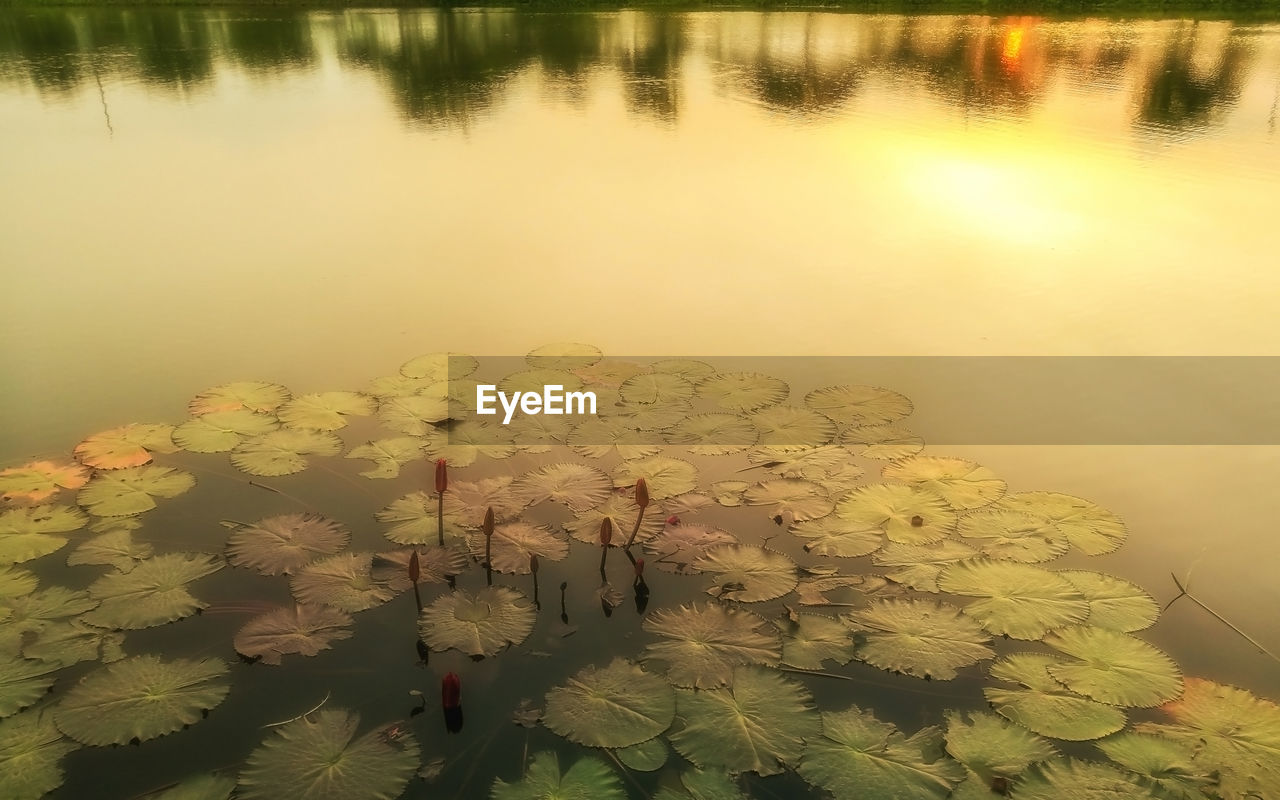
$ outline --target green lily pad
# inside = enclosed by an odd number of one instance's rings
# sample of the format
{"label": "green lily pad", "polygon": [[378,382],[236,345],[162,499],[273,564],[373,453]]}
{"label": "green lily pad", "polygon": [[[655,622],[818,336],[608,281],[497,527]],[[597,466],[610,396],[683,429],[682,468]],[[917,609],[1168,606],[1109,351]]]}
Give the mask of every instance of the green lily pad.
{"label": "green lily pad", "polygon": [[195,485],[195,478],[189,473],[166,467],[148,465],[97,473],[78,494],[77,503],[87,509],[90,514],[103,517],[133,515],[156,508],[155,498],[173,498],[186,492]]}
{"label": "green lily pad", "polygon": [[16,653],[20,649],[24,635],[37,634],[54,621],[76,616],[97,606],[99,601],[90,598],[84,591],[75,591],[59,586],[53,586],[48,588],[17,597],[0,599],[0,612],[4,618],[0,625],[0,652]]}
{"label": "green lily pad", "polygon": [[448,352],[422,354],[401,365],[399,371],[401,375],[411,378],[428,378],[434,381],[463,378],[475,372],[480,364],[472,355]]}
{"label": "green lily pad", "polygon": [[948,539],[935,543],[920,545],[913,545],[890,542],[871,555],[875,565],[891,567],[884,577],[894,582],[917,591],[936,593],[940,591],[937,580],[942,571],[952,564],[973,557],[978,553],[970,547],[958,541]]}
{"label": "green lily pad", "polygon": [[1050,520],[1022,512],[998,509],[967,514],[960,518],[958,534],[990,558],[1029,563],[1037,563],[1051,560],[1066,553],[1070,546],[1065,534]]}
{"label": "green lily pad", "polygon": [[376,405],[372,398],[360,393],[345,391],[329,391],[298,396],[284,404],[277,412],[278,420],[287,427],[327,431],[334,431],[347,426],[347,416],[367,416],[374,413]]}
{"label": "green lily pad", "polygon": [[942,497],[930,489],[894,484],[873,484],[852,490],[836,503],[835,514],[851,522],[880,526],[890,540],[904,544],[927,544],[944,539],[954,531],[956,526],[956,514]]}
{"label": "green lily pad", "polygon": [[542,369],[577,369],[590,366],[603,359],[603,354],[599,348],[588,344],[564,342],[543,345],[529,352],[526,356],[526,362],[532,367]]}
{"label": "green lily pad", "polygon": [[489,794],[491,800],[625,800],[628,796],[615,772],[599,758],[588,756],[579,759],[565,773],[561,774],[558,757],[554,752],[546,751],[535,754],[522,779],[515,783],[508,783],[496,777]]}
{"label": "green lily pad", "polygon": [[294,573],[291,582],[291,590],[298,603],[326,605],[351,613],[369,609],[387,602],[410,587],[408,572],[401,570],[379,570],[374,566],[375,554],[367,553],[340,553],[311,562]]}
{"label": "green lily pad", "polygon": [[[525,575],[531,572],[530,557],[535,555],[542,561],[561,561],[569,554],[568,542],[543,527],[524,522],[514,522],[496,526],[491,541],[491,565],[493,570],[508,574]],[[471,552],[478,557],[483,557],[486,551],[486,537],[478,531],[470,539]]]}
{"label": "green lily pad", "polygon": [[1032,764],[1049,760],[1057,756],[1057,752],[1049,742],[1024,728],[991,713],[975,712],[966,715],[949,710],[946,714],[946,749],[949,754],[977,776],[989,787],[997,777],[1012,781],[1022,774]]}
{"label": "green lily pad", "polygon": [[695,387],[691,382],[675,374],[659,372],[652,372],[635,375],[625,380],[619,387],[619,394],[625,402],[632,404],[666,404],[679,402],[691,398],[695,392]]}
{"label": "green lily pad", "polygon": [[854,658],[855,642],[847,626],[838,619],[817,614],[803,613],[792,613],[790,617],[776,623],[783,634],[782,645],[782,663],[799,669],[820,670],[824,668],[824,662],[830,660],[842,666]]}
{"label": "green lily pad", "polygon": [[422,436],[434,431],[438,425],[451,417],[450,398],[442,394],[414,394],[406,396],[396,396],[383,398],[377,413],[379,419],[387,429],[413,436]]}
{"label": "green lily pad", "polygon": [[232,565],[252,569],[264,575],[292,574],[318,557],[336,554],[350,542],[350,533],[338,523],[314,513],[294,513],[265,518],[252,525],[237,528],[228,538],[227,551],[228,559]]}
{"label": "green lily pad", "polygon": [[989,644],[990,638],[979,624],[951,605],[923,600],[886,599],[878,601],[867,608],[843,615],[842,620],[859,635],[854,657],[880,668],[922,678],[948,680],[956,677],[957,669],[994,656]]}
{"label": "green lily pad", "polygon": [[1070,581],[1038,566],[1008,561],[984,559],[971,559],[954,564],[943,570],[938,579],[938,587],[943,592],[977,598],[964,607],[964,613],[979,621],[990,633],[1025,640],[1040,640],[1048,631],[1083,622],[1089,615],[1090,607],[1085,598]]}
{"label": "green lily pad", "polygon": [[992,687],[984,689],[984,694],[994,711],[1008,719],[1044,736],[1072,741],[1085,741],[1105,736],[1124,728],[1127,715],[1120,709],[1085,698],[1069,691],[1049,674],[1049,667],[1063,663],[1060,659],[1040,653],[1015,653],[1001,658],[994,663],[990,675],[999,680],[1020,684],[1022,688]]}
{"label": "green lily pad", "polygon": [[554,688],[547,694],[543,724],[552,731],[576,743],[594,747],[622,748],[644,742],[666,731],[675,714],[676,702],[671,686],[663,678],[645,671],[631,662],[618,658],[602,669],[589,665],[569,679],[565,685]]}
{"label": "green lily pad", "polygon": [[899,393],[879,387],[859,385],[828,386],[814,390],[804,397],[808,407],[839,422],[859,426],[884,424],[897,421],[911,414],[913,407],[909,399]]}
{"label": "green lily pad", "polygon": [[1101,628],[1078,626],[1059,630],[1045,637],[1044,643],[1079,660],[1049,665],[1049,674],[1073,691],[1102,702],[1120,706],[1152,707],[1176,699],[1183,691],[1183,677],[1172,659],[1148,643],[1123,633]]}
{"label": "green lily pad", "polygon": [[650,563],[665,572],[687,573],[697,571],[691,566],[713,548],[738,542],[737,538],[728,532],[704,525],[693,523],[681,523],[673,525],[666,525],[661,533],[650,541],[644,543],[644,550],[651,556]]}
{"label": "green lily pad", "polygon": [[806,741],[818,737],[821,723],[809,693],[801,683],[784,677],[778,671],[754,666],[736,667],[730,688],[708,690],[676,689],[676,715],[669,737],[673,747],[698,767],[721,767],[731,772],[755,772],[763,776],[777,774],[799,762]]}
{"label": "green lily pad", "polygon": [[245,440],[232,450],[230,460],[238,469],[253,475],[264,476],[278,476],[296,473],[306,468],[308,455],[333,456],[342,451],[342,440],[334,434],[326,431],[284,428]]}
{"label": "green lily pad", "polygon": [[172,436],[176,430],[170,424],[130,424],[92,435],[76,445],[73,451],[74,456],[85,465],[101,469],[117,469],[144,465],[152,461],[152,452],[171,453],[177,451]]}
{"label": "green lily pad", "polygon": [[0,565],[26,562],[57,551],[68,543],[66,538],[55,534],[74,531],[84,526],[88,519],[79,509],[71,506],[45,505],[41,506],[13,508],[0,512]]}
{"label": "green lily pad", "polygon": [[67,692],[54,711],[57,726],[63,733],[81,743],[91,745],[126,744],[132,740],[145,741],[176,731],[201,719],[204,713],[220,704],[230,690],[224,679],[228,665],[217,659],[164,661],[155,655],[141,655],[115,662],[89,674]]}
{"label": "green lily pad", "polygon": [[1128,581],[1098,572],[1069,570],[1056,573],[1074,585],[1088,601],[1090,609],[1088,620],[1088,625],[1125,632],[1132,632],[1150,627],[1158,618],[1160,610],[1154,599],[1138,586]]}
{"label": "green lily pad", "polygon": [[381,439],[371,441],[353,448],[345,454],[345,458],[366,459],[374,462],[374,467],[359,473],[361,476],[376,479],[389,479],[399,476],[401,467],[405,464],[423,457],[423,453],[420,440],[412,436]]}
{"label": "green lily pad", "polygon": [[810,481],[791,478],[781,478],[761,482],[753,485],[744,491],[743,498],[747,505],[758,506],[769,506],[772,513],[783,515],[797,521],[817,519],[827,515],[834,509],[834,504],[823,487]]}
{"label": "green lily pad", "polygon": [[852,521],[832,515],[820,518],[798,522],[789,528],[792,534],[804,540],[804,551],[818,555],[841,557],[857,557],[867,555],[879,549],[884,542],[883,529],[877,525]]}
{"label": "green lily pad", "polygon": [[884,797],[899,800],[941,800],[949,796],[953,785],[963,777],[963,769],[943,753],[941,731],[935,727],[927,727],[908,738],[890,724],[879,721],[870,713],[853,706],[844,712],[822,712],[822,735],[807,743],[798,771],[805,780],[830,792],[838,800],[859,800]]}
{"label": "green lily pad", "polygon": [[140,562],[129,572],[104,575],[89,586],[88,591],[91,597],[100,601],[100,605],[82,616],[85,621],[96,626],[113,629],[140,629],[160,625],[186,617],[207,606],[187,591],[186,584],[217,571],[223,567],[222,561],[206,554],[176,552],[161,554]]}
{"label": "green lily pad", "polygon": [[46,694],[56,680],[51,673],[60,668],[60,664],[25,659],[15,655],[7,657],[0,655],[0,718],[11,716],[35,703]]}
{"label": "green lily pad", "polygon": [[[599,545],[599,533],[602,521],[606,518],[610,519],[614,535],[612,546],[621,547],[629,536],[640,510],[634,500],[625,494],[610,493],[609,498],[595,508],[580,512],[571,520],[563,524],[570,537],[587,544]],[[644,514],[635,539],[636,543],[649,542],[662,533],[665,525],[665,512],[652,501]]]}
{"label": "green lily pad", "polygon": [[998,508],[1020,511],[1051,521],[1057,525],[1073,547],[1088,555],[1100,555],[1112,552],[1122,544],[1127,535],[1126,528],[1121,520],[1109,511],[1086,500],[1060,493],[1036,491],[1008,495],[998,502]]}
{"label": "green lily pad", "polygon": [[278,384],[259,381],[240,381],[216,386],[197,395],[188,404],[188,411],[193,415],[201,415],[214,412],[241,409],[262,413],[272,412],[281,406],[291,398],[287,388]]}
{"label": "green lily pad", "polygon": [[836,435],[836,426],[828,417],[811,410],[787,406],[775,405],[752,414],[748,418],[760,431],[759,444],[769,446],[793,446],[816,447],[829,444]]}
{"label": "green lily pad", "polygon": [[489,586],[474,594],[459,590],[441,596],[424,609],[419,619],[419,635],[432,649],[438,651],[457,649],[471,656],[492,656],[509,645],[517,645],[525,640],[533,628],[535,613],[533,605],[523,593],[507,587]]}
{"label": "green lily pad", "polygon": [[525,474],[515,481],[512,489],[523,505],[534,505],[546,501],[561,503],[573,511],[578,512],[593,508],[606,501],[612,493],[613,484],[608,475],[596,468],[576,463],[558,463],[541,467]]}
{"label": "green lily pad", "polygon": [[137,562],[152,557],[153,547],[147,543],[133,541],[132,531],[128,529],[115,529],[85,541],[68,555],[67,562],[68,566],[87,565],[109,565],[124,573],[131,570]]}
{"label": "green lily pad", "polygon": [[[393,525],[385,534],[390,541],[401,544],[436,544],[439,538],[438,500],[436,495],[418,490],[398,499],[375,514],[376,520]],[[465,542],[471,531],[447,515],[444,520],[444,533],[446,542],[454,541]]]}
{"label": "green lily pad", "polygon": [[911,457],[920,452],[924,446],[924,440],[905,427],[889,424],[855,426],[845,429],[839,437],[839,442],[861,457],[879,460],[895,461]]}
{"label": "green lily pad", "polygon": [[1218,781],[1201,773],[1202,767],[1194,761],[1200,749],[1199,742],[1188,742],[1149,733],[1122,732],[1097,742],[1097,747],[1113,761],[1139,776],[1140,782],[1179,800],[1202,800]]}
{"label": "green lily pad", "polygon": [[288,608],[280,607],[252,619],[236,633],[233,644],[237,652],[249,658],[259,658],[264,664],[279,665],[284,655],[293,654],[311,656],[329,648],[331,642],[351,638],[352,616],[338,609],[324,606],[296,605]]}
{"label": "green lily pad", "polygon": [[0,786],[4,787],[6,800],[37,800],[62,785],[65,779],[61,761],[65,755],[79,748],[78,744],[64,738],[53,722],[52,715],[47,712],[31,713],[0,721]]}
{"label": "green lily pad", "polygon": [[413,734],[402,728],[392,738],[385,727],[356,738],[360,716],[344,709],[333,708],[320,710],[276,728],[260,746],[251,753],[240,776],[237,797],[247,800],[275,800],[286,797],[313,800],[385,800],[400,796],[419,766],[419,747]]}
{"label": "green lily pad", "polygon": [[714,402],[721,407],[734,411],[752,411],[779,403],[786,398],[790,388],[786,383],[776,378],[759,373],[738,372],[719,374],[707,377],[696,385],[698,395]]}
{"label": "green lily pad", "polygon": [[933,490],[957,510],[969,510],[989,505],[1004,495],[1007,484],[990,470],[966,459],[934,456],[916,456],[886,465],[881,474],[886,478]]}
{"label": "green lily pad", "polygon": [[1107,765],[1070,759],[1053,761],[1034,767],[1018,784],[1013,796],[1018,800],[1112,800],[1119,798],[1138,800],[1142,798],[1163,798],[1140,783],[1135,776],[1127,774]]}
{"label": "green lily pad", "polygon": [[665,456],[652,456],[623,462],[616,467],[613,474],[614,486],[621,488],[634,486],[638,479],[644,477],[651,499],[660,500],[693,491],[697,486],[697,468],[690,462]]}
{"label": "green lily pad", "polygon": [[147,796],[147,800],[228,800],[235,789],[237,782],[235,778],[214,773],[203,773],[192,776],[157,794]]}
{"label": "green lily pad", "polygon": [[706,413],[689,416],[675,425],[668,433],[667,440],[674,444],[690,445],[691,452],[700,455],[723,455],[739,452],[757,443],[760,430],[747,419],[738,415],[721,413]]}
{"label": "green lily pad", "polygon": [[122,648],[125,634],[109,631],[73,620],[69,622],[53,622],[41,628],[36,638],[22,645],[22,656],[62,667],[66,667],[84,661],[100,660],[104,663],[111,663],[125,657]]}
{"label": "green lily pad", "polygon": [[58,464],[48,461],[39,461],[17,467],[0,470],[0,501],[7,502],[42,503],[52,499],[61,489],[78,489],[86,483],[90,476],[90,471],[79,464]]}
{"label": "green lily pad", "polygon": [[214,412],[193,418],[179,426],[173,431],[173,441],[187,451],[199,453],[229,452],[248,438],[267,434],[280,428],[276,417],[241,408]]}
{"label": "green lily pad", "polygon": [[645,742],[616,750],[615,754],[620,761],[630,769],[643,772],[651,772],[662,768],[667,762],[669,754],[669,749],[661,737],[656,737]]}
{"label": "green lily pad", "polygon": [[795,588],[799,580],[795,563],[786,555],[754,545],[724,544],[709,549],[689,565],[692,570],[712,574],[716,583],[706,591],[713,596],[743,602],[759,602],[783,596]]}
{"label": "green lily pad", "polygon": [[734,667],[747,664],[777,665],[782,652],[779,634],[765,620],[750,612],[715,603],[658,610],[648,615],[643,624],[644,631],[663,638],[648,645],[644,656],[646,661],[657,660],[665,663],[667,679],[676,686],[707,688],[725,686],[732,678]]}
{"label": "green lily pad", "polygon": [[34,591],[39,581],[30,571],[12,566],[0,566],[0,601],[24,595]]}

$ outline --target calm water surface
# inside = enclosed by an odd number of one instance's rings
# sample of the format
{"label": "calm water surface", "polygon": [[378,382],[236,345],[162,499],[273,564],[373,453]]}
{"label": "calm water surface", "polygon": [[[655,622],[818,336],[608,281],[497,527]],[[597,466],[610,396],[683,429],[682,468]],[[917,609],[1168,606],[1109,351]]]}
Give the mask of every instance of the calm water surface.
{"label": "calm water surface", "polygon": [[[478,11],[325,12],[9,10],[0,13],[0,467],[65,453],[86,434],[130,421],[182,421],[188,397],[212,385],[245,378],[278,381],[298,392],[358,388],[424,350],[516,355],[546,341],[589,340],[613,355],[1279,355],[1280,257],[1280,26],[1206,22],[727,12],[560,14]],[[1195,565],[1198,594],[1273,650],[1280,650],[1275,624],[1279,451],[1272,447],[991,446],[979,443],[936,450],[977,460],[1007,479],[1012,490],[1050,489],[1087,497],[1125,517],[1131,537],[1120,553],[1081,563],[1139,581],[1162,603],[1176,595],[1168,575]],[[205,723],[137,749],[71,755],[63,797],[127,796],[198,770],[239,763],[260,738],[256,725],[298,713],[298,701],[272,703],[293,680],[359,703],[372,720],[404,716],[415,674],[411,663],[382,689],[360,657],[414,614],[405,597],[371,613],[336,662],[250,681]],[[468,720],[473,739],[423,736],[423,744],[464,766],[445,771],[446,794],[518,772],[525,733],[505,727],[514,700],[546,691],[511,685],[513,666],[494,659],[468,668],[469,685],[500,698]],[[1170,651],[1185,671],[1280,697],[1277,664],[1185,601],[1142,636]],[[944,706],[976,707],[981,674],[944,686],[873,688],[890,677],[867,668],[857,691],[819,684],[838,708],[856,699],[911,730]],[[293,510],[200,473],[209,494],[147,521],[187,549],[217,548],[219,509],[232,501],[246,518]],[[606,625],[597,612],[538,675],[548,685],[606,653],[635,651],[638,621]],[[353,520],[427,480],[423,466],[377,496],[342,499],[350,475],[307,476],[290,490]],[[190,632],[131,634],[129,653],[163,641],[172,653],[227,641],[244,620],[228,613],[184,623]],[[244,578],[225,570],[202,584],[208,599],[235,603]],[[452,662],[440,660],[419,681],[429,695]],[[287,587],[263,581],[261,595],[287,603]],[[1213,392],[1185,400],[1215,414]],[[198,457],[176,456],[170,464],[209,469]],[[557,738],[539,730],[532,747],[556,747]],[[373,548],[380,532],[369,522],[362,541]],[[921,409],[946,397],[912,396]]]}

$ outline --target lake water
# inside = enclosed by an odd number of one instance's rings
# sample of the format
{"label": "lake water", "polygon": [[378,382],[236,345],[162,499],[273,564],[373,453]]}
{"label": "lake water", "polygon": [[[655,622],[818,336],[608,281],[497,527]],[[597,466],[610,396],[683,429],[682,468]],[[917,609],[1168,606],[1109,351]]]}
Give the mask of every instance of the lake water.
{"label": "lake water", "polygon": [[[1006,480],[1009,493],[1048,490],[1089,499],[1124,519],[1126,545],[1105,556],[1071,555],[1049,566],[1117,574],[1144,587],[1162,607],[1178,594],[1170,575],[1194,569],[1193,594],[1255,640],[1253,644],[1184,597],[1138,636],[1169,653],[1185,673],[1280,698],[1276,631],[1280,437],[1187,437],[1177,421],[1235,420],[1241,397],[1276,410],[1256,381],[1184,378],[1167,395],[1168,437],[964,437],[950,431],[939,410],[962,408],[953,380],[969,357],[1260,357],[1280,355],[1274,312],[1280,291],[1280,26],[1219,21],[877,16],[817,12],[543,13],[488,11],[4,10],[0,12],[0,469],[43,459],[64,461],[85,436],[131,422],[184,423],[189,398],[215,385],[247,380],[279,382],[295,393],[362,390],[422,352],[451,351],[482,355],[479,376],[501,379],[515,358],[546,342],[583,341],[631,362],[683,357],[786,377],[795,406],[817,386],[873,382],[853,356],[947,357],[896,361],[885,385],[910,395],[931,455],[973,459]],[[355,616],[354,635],[313,658],[288,654],[282,666],[237,664],[231,639],[266,603],[292,605],[288,581],[228,567],[191,585],[206,613],[125,635],[124,652],[231,661],[228,699],[190,730],[123,748],[83,747],[65,756],[61,797],[130,797],[215,768],[233,777],[276,722],[325,704],[360,711],[366,727],[399,721],[445,769],[433,784],[413,779],[404,796],[483,796],[494,778],[518,780],[526,753],[556,749],[565,768],[586,751],[543,727],[526,731],[509,723],[521,698],[543,707],[545,693],[585,666],[638,657],[652,640],[630,598],[606,619],[594,595],[597,548],[575,542],[566,561],[542,564],[539,625],[521,646],[476,663],[454,650],[416,665],[409,594]],[[367,462],[320,456],[301,474],[259,479],[289,496],[256,488],[220,454],[158,454],[156,463],[194,473],[197,488],[150,511],[133,537],[156,550],[221,553],[231,524],[315,510],[350,527],[354,551],[389,547],[374,512],[431,482],[428,458],[383,481],[358,476]],[[855,679],[802,678],[824,712],[859,704],[908,733],[943,721],[943,709],[982,709],[988,661],[941,682],[894,675],[859,661],[826,669]],[[779,550],[802,564],[880,571],[865,557],[850,561],[809,555],[757,507],[717,505],[686,515]],[[557,449],[455,469],[454,481],[512,476],[564,459],[619,470],[617,453],[599,459]],[[105,568],[63,566],[68,552],[91,535],[79,530],[65,550],[19,563],[49,585],[87,588]],[[651,611],[706,599],[702,577],[650,572]],[[685,456],[698,466],[701,491],[720,479],[764,480],[741,456]],[[467,721],[461,734],[445,733],[436,692],[448,671],[462,675]],[[660,771],[630,770],[625,786],[634,798],[677,785],[683,762],[675,752]],[[742,784],[759,797],[792,796],[809,785],[793,772]],[[400,433],[361,417],[339,432],[346,447]],[[83,662],[58,673],[49,706],[98,666]],[[544,503],[526,518],[557,529],[572,514]],[[561,579],[575,635],[554,628]],[[1090,743],[1053,742],[1065,754],[1102,761]],[[774,619],[797,595],[751,608]],[[474,592],[485,580],[475,564],[457,583]],[[615,551],[609,575],[621,582],[630,568]],[[1162,711],[1133,710],[1131,720],[1168,722]],[[427,696],[426,713],[409,717],[414,689]],[[494,579],[529,593],[528,575]],[[873,482],[882,465],[855,458]],[[991,417],[1019,412],[1007,399]],[[445,590],[423,584],[426,604]]]}

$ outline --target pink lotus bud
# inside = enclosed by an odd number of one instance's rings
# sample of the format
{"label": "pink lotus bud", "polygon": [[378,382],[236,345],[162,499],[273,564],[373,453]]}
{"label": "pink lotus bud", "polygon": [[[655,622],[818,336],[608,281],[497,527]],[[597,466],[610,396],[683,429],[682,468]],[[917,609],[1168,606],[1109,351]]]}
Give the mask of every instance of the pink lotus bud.
{"label": "pink lotus bud", "polygon": [[436,460],[435,471],[435,491],[442,495],[447,489],[448,484],[447,463],[444,458]]}

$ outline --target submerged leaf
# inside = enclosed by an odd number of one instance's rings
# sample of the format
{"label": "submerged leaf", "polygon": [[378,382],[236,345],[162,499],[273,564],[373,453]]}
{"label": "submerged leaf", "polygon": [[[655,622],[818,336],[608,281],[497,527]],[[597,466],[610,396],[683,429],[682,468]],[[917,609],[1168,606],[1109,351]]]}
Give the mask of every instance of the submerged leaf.
{"label": "submerged leaf", "polygon": [[978,598],[964,607],[964,613],[976,619],[991,633],[1026,640],[1039,640],[1049,631],[1082,622],[1089,616],[1089,604],[1072,583],[1054,573],[1036,566],[1014,562],[984,559],[971,559],[949,566],[938,577],[938,588],[944,592]]}
{"label": "submerged leaf", "polygon": [[142,513],[157,507],[154,498],[172,498],[184,493],[195,485],[195,478],[189,473],[166,467],[149,465],[97,473],[78,494],[77,503],[96,516],[124,516]]}
{"label": "submerged leaf", "polygon": [[692,570],[713,574],[716,583],[706,591],[712,596],[744,602],[756,602],[774,599],[790,592],[798,583],[796,565],[789,557],[777,552],[753,545],[725,544],[709,549],[690,565]]}
{"label": "submerged leaf", "polygon": [[409,730],[398,729],[392,737],[385,727],[356,738],[360,716],[344,709],[330,708],[314,712],[276,728],[260,746],[252,752],[240,776],[237,796],[246,800],[277,800],[284,797],[311,800],[383,800],[399,797],[419,766],[419,746]]}
{"label": "submerged leaf", "polygon": [[927,456],[916,456],[887,465],[882,473],[885,478],[894,479],[932,490],[942,497],[954,508],[961,510],[973,509],[988,505],[999,499],[1005,493],[1006,483],[987,468],[962,458]]}
{"label": "submerged leaf", "polygon": [[616,658],[606,668],[588,666],[570,678],[564,686],[553,688],[547,695],[543,722],[546,727],[571,741],[588,746],[616,748],[625,747],[649,740],[667,730],[675,714],[675,699],[671,686],[663,679],[624,659]]}
{"label": "submerged leaf", "polygon": [[410,587],[407,571],[381,571],[374,568],[374,553],[340,553],[310,563],[298,570],[291,579],[291,591],[299,603],[327,605],[352,613],[382,605]]}
{"label": "submerged leaf", "polygon": [[368,395],[340,390],[298,396],[288,402],[278,410],[277,415],[280,422],[289,427],[329,431],[341,429],[347,425],[347,416],[367,416],[375,412],[375,403]]}
{"label": "submerged leaf", "polygon": [[1020,511],[1051,521],[1061,530],[1073,547],[1088,555],[1101,555],[1114,551],[1122,544],[1127,534],[1123,522],[1112,513],[1088,501],[1065,494],[1039,491],[1008,495],[999,501],[998,508]]}
{"label": "submerged leaf", "polygon": [[1183,693],[1183,682],[1181,674],[1174,662],[1165,654],[1148,643],[1123,633],[1101,628],[1078,626],[1057,630],[1044,639],[1045,644],[1080,660],[1053,664],[1048,667],[1049,674],[1073,691],[1099,701],[1120,706],[1152,707],[1175,699]]}
{"label": "submerged leaf", "polygon": [[102,602],[97,608],[86,613],[82,619],[91,624],[111,629],[138,629],[156,626],[189,616],[208,605],[194,597],[187,591],[186,584],[221,569],[224,562],[206,554],[174,552],[162,554],[140,562],[129,572],[104,575],[89,586],[89,595]]}
{"label": "submerged leaf", "polygon": [[311,656],[329,648],[331,642],[351,638],[352,617],[343,611],[326,606],[297,605],[278,608],[250,620],[236,633],[233,644],[237,652],[249,658],[260,658],[263,664],[279,665],[283,655],[296,654]]}
{"label": "submerged leaf", "polygon": [[46,711],[39,713],[33,712],[0,722],[0,786],[4,787],[6,800],[37,800],[62,785],[65,779],[61,763],[63,756],[79,748],[79,745],[64,738],[53,722],[52,714]]}
{"label": "submerged leaf", "polygon": [[234,448],[230,457],[232,464],[242,471],[259,476],[278,476],[296,473],[306,468],[308,455],[333,456],[342,452],[342,440],[334,434],[326,431],[287,428],[270,432],[244,441]]}
{"label": "submerged leaf", "polygon": [[227,664],[217,659],[163,661],[155,655],[141,655],[119,661],[91,673],[66,693],[54,712],[57,725],[67,735],[83,744],[96,745],[125,744],[134,739],[145,741],[167,734],[199,721],[204,713],[221,703],[230,689],[222,679],[227,673]]}
{"label": "submerged leaf", "polygon": [[667,679],[676,686],[710,688],[726,685],[732,678],[734,667],[747,664],[777,665],[781,654],[781,644],[778,634],[765,620],[750,612],[715,603],[658,610],[650,614],[643,623],[644,630],[663,638],[647,645],[644,659],[665,662]]}
{"label": "submerged leaf", "polygon": [[228,538],[227,555],[231,564],[255,570],[264,575],[291,574],[318,557],[335,554],[344,548],[350,540],[350,533],[338,523],[313,513],[297,513],[268,517],[252,525],[237,528]]}
{"label": "submerged leaf", "polygon": [[953,606],[932,601],[887,599],[876,602],[865,609],[846,614],[841,618],[855,631],[861,633],[856,648],[856,657],[876,667],[917,677],[947,680],[955,678],[957,669],[994,656],[989,644],[990,638],[980,626]]}
{"label": "submerged leaf", "polygon": [[614,771],[598,758],[591,756],[581,757],[562,776],[556,752],[546,751],[535,754],[522,779],[515,783],[508,783],[496,777],[489,794],[491,800],[626,800],[627,794]]}
{"label": "submerged leaf", "polygon": [[278,384],[258,381],[242,381],[220,385],[200,393],[188,403],[188,409],[191,414],[200,415],[221,411],[241,409],[263,413],[274,411],[291,398],[288,389]]}
{"label": "submerged leaf", "polygon": [[172,436],[176,430],[170,424],[130,424],[93,435],[76,445],[72,454],[87,466],[103,469],[116,469],[139,466],[149,463],[152,459],[152,452],[171,453],[177,451]]}
{"label": "submerged leaf", "polygon": [[999,680],[1020,684],[1022,688],[992,687],[984,689],[984,695],[995,711],[1006,718],[1044,736],[1073,741],[1082,741],[1099,738],[1118,731],[1125,725],[1126,715],[1120,709],[1082,697],[1069,691],[1049,674],[1049,668],[1063,662],[1052,656],[1036,653],[1014,653],[995,661],[990,672],[991,676]]}
{"label": "submerged leaf", "polygon": [[522,505],[533,505],[546,501],[561,503],[573,511],[578,512],[596,507],[611,496],[613,485],[608,475],[596,468],[576,463],[558,463],[544,466],[523,475],[512,486],[513,494],[519,498]]}
{"label": "submerged leaf", "polygon": [[944,539],[954,531],[956,524],[956,514],[941,496],[929,489],[893,484],[874,484],[855,489],[838,501],[835,510],[837,516],[853,522],[880,526],[891,541],[907,544],[926,544]]}
{"label": "submerged leaf", "polygon": [[703,767],[722,767],[731,772],[753,771],[763,776],[776,774],[798,763],[806,741],[819,735],[820,721],[809,693],[799,682],[785,678],[775,670],[748,666],[735,668],[731,688],[707,690],[681,689],[676,690],[676,716],[669,738],[674,748],[694,764]]}
{"label": "submerged leaf", "polygon": [[899,393],[878,387],[859,385],[846,385],[820,388],[809,393],[805,398],[806,406],[836,421],[860,426],[890,423],[904,418],[912,413],[913,408],[909,399]]}
{"label": "submerged leaf", "polygon": [[423,610],[419,620],[419,635],[433,650],[441,651],[453,648],[473,656],[491,656],[510,645],[519,645],[531,632],[535,619],[534,605],[521,592],[507,587],[489,586],[474,594],[460,590],[441,596]]}

